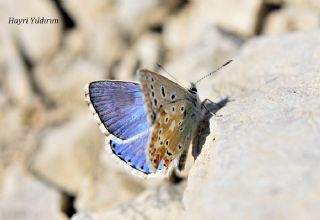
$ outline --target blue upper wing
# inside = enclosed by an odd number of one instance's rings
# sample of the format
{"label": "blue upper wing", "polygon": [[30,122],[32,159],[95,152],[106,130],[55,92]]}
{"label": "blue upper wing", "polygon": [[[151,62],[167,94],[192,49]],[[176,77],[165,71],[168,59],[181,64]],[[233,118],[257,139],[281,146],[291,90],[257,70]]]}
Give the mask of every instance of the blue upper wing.
{"label": "blue upper wing", "polygon": [[139,85],[131,82],[113,81],[97,81],[89,83],[89,99],[105,128],[113,135],[124,140],[135,136],[149,129],[150,125],[147,118],[147,115],[144,104],[143,95]]}
{"label": "blue upper wing", "polygon": [[[150,134],[151,126],[148,121],[147,114],[144,103],[143,94],[138,83],[115,81],[96,81],[89,84],[87,94],[89,103],[92,105],[101,122],[104,126],[113,136],[107,139],[114,154],[132,168],[141,172],[147,175],[153,173],[148,164],[146,155]],[[164,165],[160,165],[157,170],[162,170]]]}

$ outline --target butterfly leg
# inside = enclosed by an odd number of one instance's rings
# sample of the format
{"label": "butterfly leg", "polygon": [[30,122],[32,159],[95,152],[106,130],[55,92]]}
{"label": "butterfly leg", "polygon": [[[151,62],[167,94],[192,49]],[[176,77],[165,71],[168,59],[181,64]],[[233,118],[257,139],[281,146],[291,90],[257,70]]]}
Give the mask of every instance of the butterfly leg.
{"label": "butterfly leg", "polygon": [[212,101],[209,99],[205,99],[202,103],[203,106],[207,111],[208,112],[213,115],[217,117],[222,117],[222,115],[217,115],[216,113],[222,106],[219,105],[219,103],[216,103]]}
{"label": "butterfly leg", "polygon": [[205,99],[202,103],[202,106],[208,111],[206,112],[212,113],[210,114],[220,117],[223,115],[218,115],[216,114],[217,112],[218,111],[225,106],[228,102],[232,101],[234,100],[230,100],[229,97],[227,97],[221,100],[217,103],[214,102],[209,99]]}

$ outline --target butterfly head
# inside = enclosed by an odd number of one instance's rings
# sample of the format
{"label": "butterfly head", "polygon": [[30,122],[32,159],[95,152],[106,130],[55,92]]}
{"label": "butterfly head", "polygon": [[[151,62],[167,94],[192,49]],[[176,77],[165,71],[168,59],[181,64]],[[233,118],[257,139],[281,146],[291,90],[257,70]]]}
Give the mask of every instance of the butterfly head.
{"label": "butterfly head", "polygon": [[200,99],[198,95],[198,91],[196,87],[196,84],[191,82],[191,84],[188,90],[189,93],[193,98],[188,101],[191,101],[196,107],[200,107],[201,105]]}
{"label": "butterfly head", "polygon": [[198,92],[195,84],[193,83],[191,83],[190,88],[187,90],[193,95],[197,95],[197,91]]}

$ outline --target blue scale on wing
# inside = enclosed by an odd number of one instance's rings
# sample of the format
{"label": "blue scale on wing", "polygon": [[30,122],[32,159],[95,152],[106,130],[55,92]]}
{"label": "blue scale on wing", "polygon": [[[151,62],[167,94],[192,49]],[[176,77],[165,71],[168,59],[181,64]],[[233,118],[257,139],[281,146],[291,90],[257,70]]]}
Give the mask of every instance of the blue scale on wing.
{"label": "blue scale on wing", "polygon": [[124,161],[133,168],[143,172],[150,175],[151,171],[148,164],[146,154],[146,149],[148,141],[150,136],[150,132],[146,132],[142,135],[141,135],[137,138],[132,138],[132,140],[122,141],[115,139],[111,139],[110,141],[110,145],[112,150],[114,154]]}
{"label": "blue scale on wing", "polygon": [[144,132],[150,128],[150,125],[147,119],[147,113],[145,109],[142,91],[141,90],[139,84],[119,81],[96,81],[89,84],[89,94],[90,100],[98,115],[101,121],[109,132],[113,135],[123,140],[128,139]]}

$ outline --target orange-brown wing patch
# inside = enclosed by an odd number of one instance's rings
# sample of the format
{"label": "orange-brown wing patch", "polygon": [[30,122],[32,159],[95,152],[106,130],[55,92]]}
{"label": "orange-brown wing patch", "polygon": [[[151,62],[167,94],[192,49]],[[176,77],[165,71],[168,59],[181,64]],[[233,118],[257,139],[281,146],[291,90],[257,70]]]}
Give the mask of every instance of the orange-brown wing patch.
{"label": "orange-brown wing patch", "polygon": [[172,161],[179,157],[183,149],[189,145],[192,133],[192,121],[189,114],[192,109],[188,102],[184,101],[178,101],[168,105],[161,109],[156,119],[151,138],[149,145],[149,151],[148,153],[149,163],[153,168],[158,169],[160,162],[163,161],[164,168],[168,169]]}

